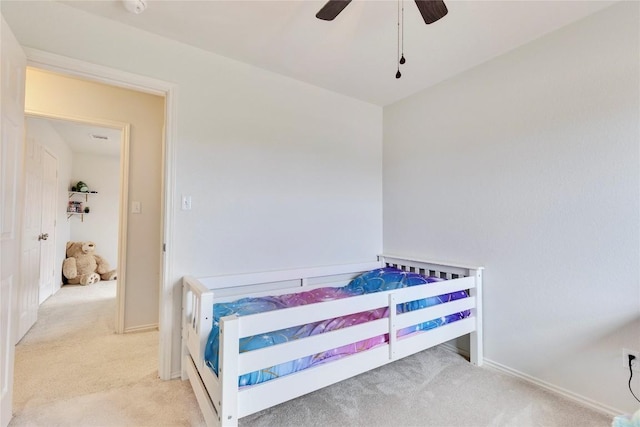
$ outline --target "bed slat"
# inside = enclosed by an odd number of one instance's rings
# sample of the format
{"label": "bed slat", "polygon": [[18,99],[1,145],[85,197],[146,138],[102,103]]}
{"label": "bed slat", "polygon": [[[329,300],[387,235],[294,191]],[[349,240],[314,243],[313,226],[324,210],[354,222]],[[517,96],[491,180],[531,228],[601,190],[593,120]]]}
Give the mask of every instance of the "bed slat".
{"label": "bed slat", "polygon": [[[244,337],[256,335],[266,332],[281,330],[293,326],[303,325],[354,313],[367,311],[387,306],[387,295],[382,293],[364,295],[354,298],[347,298],[282,309],[274,311],[255,314],[242,318],[240,337]],[[314,311],[312,307],[319,307]]]}
{"label": "bed slat", "polygon": [[443,325],[439,327],[418,333],[398,340],[395,351],[397,360],[398,359],[411,355],[423,350],[448,341],[455,337],[464,335],[474,331],[475,325],[475,317],[468,317],[454,322]]}
{"label": "bed slat", "polygon": [[289,375],[254,386],[244,388],[239,391],[240,397],[239,416],[243,417],[302,395],[325,387],[383,365],[389,362],[387,344],[364,352],[358,353],[333,362],[300,371],[294,375]]}
{"label": "bed slat", "polygon": [[475,282],[473,278],[468,277],[458,279],[432,283],[393,290],[388,292],[392,292],[397,296],[396,303],[400,304],[406,302],[448,294],[469,289],[475,287]]}
{"label": "bed slat", "polygon": [[456,300],[404,313],[398,314],[396,322],[396,329],[399,330],[406,327],[416,325],[425,322],[425,319],[432,320],[471,309],[475,306],[475,298],[468,297],[466,298]]}
{"label": "bed slat", "polygon": [[389,331],[387,318],[383,318],[362,324],[327,332],[302,339],[247,352],[239,354],[239,374],[241,375],[311,355],[317,354],[370,338],[382,335]]}

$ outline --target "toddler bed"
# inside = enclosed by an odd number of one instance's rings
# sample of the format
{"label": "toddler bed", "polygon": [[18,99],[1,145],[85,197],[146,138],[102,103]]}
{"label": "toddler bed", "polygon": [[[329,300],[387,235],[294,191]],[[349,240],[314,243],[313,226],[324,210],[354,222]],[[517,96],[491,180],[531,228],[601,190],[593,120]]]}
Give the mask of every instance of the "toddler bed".
{"label": "toddler bed", "polygon": [[469,333],[471,364],[482,365],[481,310],[482,268],[408,259],[395,256],[380,256],[377,262],[259,273],[183,279],[183,379],[189,379],[207,424],[233,426],[243,417]]}

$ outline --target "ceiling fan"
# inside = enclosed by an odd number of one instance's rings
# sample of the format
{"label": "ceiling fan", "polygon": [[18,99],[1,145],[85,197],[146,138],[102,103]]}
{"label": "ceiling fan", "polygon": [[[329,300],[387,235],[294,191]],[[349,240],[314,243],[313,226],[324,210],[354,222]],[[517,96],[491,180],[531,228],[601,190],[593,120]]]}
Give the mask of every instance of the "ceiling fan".
{"label": "ceiling fan", "polygon": [[[445,16],[448,11],[446,6],[442,0],[414,0],[426,24],[430,24],[435,22]],[[318,19],[330,21],[336,18],[351,1],[352,0],[329,0],[316,15]]]}
{"label": "ceiling fan", "polygon": [[[431,24],[444,17],[448,13],[448,9],[442,0],[414,0],[426,24]],[[398,0],[398,68],[395,76],[398,80],[402,75],[400,71],[400,65],[405,64],[406,60],[404,54],[404,1]],[[346,7],[352,0],[329,0],[320,10],[315,16],[319,19],[329,21],[334,20]],[[402,53],[400,53],[400,41],[402,38]],[[402,1],[402,15],[400,15],[400,11],[401,1]]]}

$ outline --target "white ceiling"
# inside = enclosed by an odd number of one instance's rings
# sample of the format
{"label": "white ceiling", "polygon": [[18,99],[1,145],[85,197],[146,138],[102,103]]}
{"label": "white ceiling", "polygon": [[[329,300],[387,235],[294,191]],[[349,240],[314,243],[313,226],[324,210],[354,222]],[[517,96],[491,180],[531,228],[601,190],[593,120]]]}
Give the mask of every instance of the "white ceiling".
{"label": "white ceiling", "polygon": [[126,11],[121,0],[81,1],[63,1],[73,7],[192,45],[206,50],[378,105],[387,105],[415,93],[610,5],[616,1],[527,1],[519,0],[497,1],[472,1],[444,0],[450,12],[441,20],[429,26],[425,25],[413,1],[404,0],[404,51],[407,62],[401,69],[402,79],[396,80],[397,36],[397,1],[381,0],[354,1],[333,21],[321,21],[314,16],[325,2],[313,0],[214,1],[164,0],[147,0],[148,8],[138,16]]}
{"label": "white ceiling", "polygon": [[[116,157],[120,157],[121,135],[121,131],[117,129],[103,127],[84,124],[75,122],[35,117],[27,117],[27,125],[32,121],[42,121],[49,124],[58,134],[64,142],[68,145],[72,152],[77,153],[91,154],[103,156]],[[92,135],[97,135],[108,138],[106,140],[92,138]]]}

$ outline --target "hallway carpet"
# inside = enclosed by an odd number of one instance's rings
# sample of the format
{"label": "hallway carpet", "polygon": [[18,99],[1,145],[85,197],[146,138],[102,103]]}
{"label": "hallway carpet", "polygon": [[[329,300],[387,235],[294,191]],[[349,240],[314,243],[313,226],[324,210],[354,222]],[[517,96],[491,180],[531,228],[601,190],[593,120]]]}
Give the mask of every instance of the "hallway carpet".
{"label": "hallway carpet", "polygon": [[188,381],[162,381],[157,378],[158,354],[158,331],[152,331],[119,335],[115,333],[115,281],[102,281],[88,286],[65,286],[41,305],[37,322],[17,346],[14,393],[14,418],[9,426],[197,426],[205,424]]}

